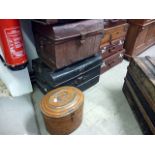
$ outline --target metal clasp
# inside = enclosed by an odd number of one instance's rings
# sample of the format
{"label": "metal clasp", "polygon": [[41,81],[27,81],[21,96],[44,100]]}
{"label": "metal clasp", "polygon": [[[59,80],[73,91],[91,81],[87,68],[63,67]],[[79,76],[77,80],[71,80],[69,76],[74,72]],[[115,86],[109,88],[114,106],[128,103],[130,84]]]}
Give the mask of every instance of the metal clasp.
{"label": "metal clasp", "polygon": [[84,43],[86,38],[86,34],[85,33],[81,33],[81,38],[80,41],[82,45]]}

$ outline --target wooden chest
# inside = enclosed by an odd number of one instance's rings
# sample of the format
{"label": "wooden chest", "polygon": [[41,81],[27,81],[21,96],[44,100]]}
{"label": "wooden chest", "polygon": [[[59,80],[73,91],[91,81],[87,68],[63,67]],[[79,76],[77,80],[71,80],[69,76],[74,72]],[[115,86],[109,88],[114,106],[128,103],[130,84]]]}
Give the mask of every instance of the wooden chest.
{"label": "wooden chest", "polygon": [[[155,134],[155,58],[146,57],[144,58],[134,58],[131,62],[128,68],[128,72],[126,77],[124,87],[128,87],[127,88],[130,92],[129,93],[132,97],[134,101],[134,102],[130,104],[136,104],[136,107],[137,105],[139,111],[143,117],[148,127],[153,134]],[[124,91],[126,88],[123,88]]]}
{"label": "wooden chest", "polygon": [[125,46],[124,46],[126,50],[125,57],[125,58],[130,60],[130,58],[136,56],[140,54],[144,51],[151,46],[155,44],[155,20],[140,20],[136,19],[138,20],[128,20],[129,26],[129,27],[126,38],[125,42]]}
{"label": "wooden chest", "polygon": [[100,74],[100,69],[102,61],[102,59],[100,55],[98,53],[97,55],[90,57],[84,60],[77,63],[71,65],[65,68],[55,71],[52,70],[39,59],[33,60],[32,63],[32,67],[34,71],[36,80],[36,83],[44,94],[51,90],[58,87],[67,85],[76,87],[83,91],[84,90],[85,90],[96,84],[99,80]]}
{"label": "wooden chest", "polygon": [[122,38],[111,41],[111,43],[109,42],[106,43],[101,45],[100,48],[101,54],[103,58],[103,59],[108,57],[112,55],[117,53],[118,52],[122,51],[124,48],[123,49],[124,41],[125,38],[124,37]]}
{"label": "wooden chest", "polygon": [[41,24],[37,22],[32,21],[32,27],[36,44],[37,51],[42,60],[51,68],[54,69],[59,69],[69,65],[78,61],[82,60],[99,52],[99,48],[101,39],[103,36],[103,20],[85,20],[77,22],[61,25],[57,25],[53,26],[49,24]]}
{"label": "wooden chest", "polygon": [[100,48],[100,53],[102,56],[103,62],[101,66],[101,73],[103,73],[113,67],[121,62],[122,62],[125,50],[124,51],[123,45],[124,47],[124,42],[128,27],[128,24],[126,23],[122,23],[124,24],[117,24],[119,25],[109,27],[104,29],[104,36],[101,41]]}
{"label": "wooden chest", "polygon": [[115,66],[123,61],[123,57],[125,52],[125,50],[123,50],[121,51],[116,53],[104,59],[101,66],[101,74],[105,72]]}
{"label": "wooden chest", "polygon": [[58,135],[69,134],[79,127],[82,121],[83,112],[84,96],[82,92],[78,89],[73,87],[69,87],[67,86],[65,87],[60,87],[51,91],[44,96],[41,101],[40,106],[41,112],[42,112],[46,127],[49,133],[52,134]]}

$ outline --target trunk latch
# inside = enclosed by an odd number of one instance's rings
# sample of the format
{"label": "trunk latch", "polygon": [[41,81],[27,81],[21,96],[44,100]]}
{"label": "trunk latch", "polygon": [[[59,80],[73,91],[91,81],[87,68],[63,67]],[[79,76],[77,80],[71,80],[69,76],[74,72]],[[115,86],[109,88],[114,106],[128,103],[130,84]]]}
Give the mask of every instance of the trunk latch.
{"label": "trunk latch", "polygon": [[85,44],[84,43],[86,39],[86,34],[85,33],[81,33],[81,37],[80,42],[81,44]]}

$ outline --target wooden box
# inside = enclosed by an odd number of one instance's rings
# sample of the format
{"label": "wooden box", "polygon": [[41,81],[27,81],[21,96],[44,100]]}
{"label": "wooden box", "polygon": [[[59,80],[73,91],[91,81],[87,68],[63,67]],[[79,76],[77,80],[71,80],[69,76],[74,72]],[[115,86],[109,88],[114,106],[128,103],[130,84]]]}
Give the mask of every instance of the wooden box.
{"label": "wooden box", "polygon": [[49,24],[41,24],[37,22],[32,22],[32,26],[35,40],[36,44],[37,51],[42,60],[52,69],[59,69],[69,65],[78,61],[82,60],[99,52],[99,48],[101,39],[103,36],[103,20],[85,20],[77,22],[61,25],[57,25],[53,26]]}
{"label": "wooden box", "polygon": [[85,90],[96,84],[99,80],[100,74],[100,69],[102,61],[101,55],[97,54],[94,56],[90,57],[86,59],[71,65],[65,68],[55,71],[52,70],[39,59],[33,60],[32,63],[32,67],[34,71],[36,80],[36,83],[44,94],[51,90],[58,87],[67,85],[76,87],[83,91],[84,90]]}

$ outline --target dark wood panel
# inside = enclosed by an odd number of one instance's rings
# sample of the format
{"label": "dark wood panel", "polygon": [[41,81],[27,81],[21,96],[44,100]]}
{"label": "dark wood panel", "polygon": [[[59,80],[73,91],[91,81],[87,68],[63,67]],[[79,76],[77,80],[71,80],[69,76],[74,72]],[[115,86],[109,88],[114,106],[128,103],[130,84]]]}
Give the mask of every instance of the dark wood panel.
{"label": "dark wood panel", "polygon": [[[130,25],[129,26],[127,34],[125,41],[125,43],[124,47],[126,50],[126,51],[125,55],[127,59],[130,59],[130,57],[133,57],[138,55],[154,44],[155,44],[155,20],[150,20],[152,21],[147,20],[144,22],[143,20],[144,24],[145,22],[148,24],[139,25],[141,24],[136,24],[136,21],[137,20],[132,21],[132,22],[129,20]],[[139,21],[137,21],[137,22],[141,22]]]}
{"label": "dark wood panel", "polygon": [[[129,89],[128,90],[124,91],[125,95],[126,95],[129,102],[130,105],[130,98],[132,97],[134,101],[133,101],[132,105],[137,105],[137,107],[139,110],[147,125],[153,134],[155,134],[155,80],[154,82],[155,76],[154,77],[155,73],[155,59],[147,56],[148,57],[144,57],[138,58],[140,57],[134,58],[132,59],[128,68],[128,71],[126,76],[125,79],[124,88],[125,86]],[[127,96],[130,92],[131,96]]]}

